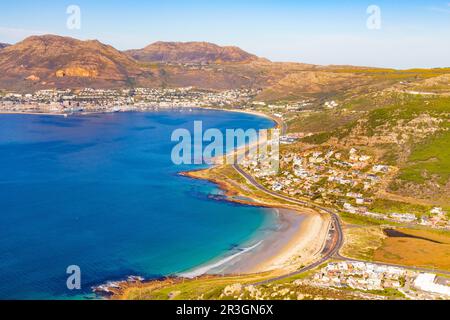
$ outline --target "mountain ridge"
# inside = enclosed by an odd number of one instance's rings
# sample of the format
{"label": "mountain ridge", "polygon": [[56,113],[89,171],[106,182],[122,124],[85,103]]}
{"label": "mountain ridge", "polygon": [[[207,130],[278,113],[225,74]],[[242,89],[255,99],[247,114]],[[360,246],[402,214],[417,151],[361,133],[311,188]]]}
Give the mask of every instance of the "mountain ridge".
{"label": "mountain ridge", "polygon": [[[270,76],[259,71],[261,67],[253,64],[268,62],[235,47],[221,47],[208,43],[191,42],[187,45],[196,47],[191,51],[181,50],[180,56],[193,62],[199,67],[188,67],[177,63],[177,53],[172,53],[166,61],[173,61],[169,58],[175,55],[173,66],[163,62],[150,65],[146,62],[138,61],[129,55],[97,40],[79,40],[74,38],[55,35],[30,36],[20,42],[0,50],[0,88],[8,90],[28,91],[51,88],[81,88],[85,87],[104,88],[133,87],[137,86],[152,87],[168,87],[193,86],[205,89],[214,89],[218,90],[233,89],[244,87],[267,87]],[[211,67],[203,67],[201,61],[214,62]],[[160,42],[156,46],[166,47],[167,43]],[[180,43],[173,43],[169,46],[177,47]]]}
{"label": "mountain ridge", "polygon": [[103,44],[97,40],[88,40],[84,41],[73,38],[53,35],[44,35],[42,36],[31,36],[14,45],[8,46],[0,51],[0,84],[5,88],[20,86],[30,87],[55,86],[88,86],[97,83],[106,86],[124,85],[132,78],[145,73],[136,61],[111,46]]}
{"label": "mountain ridge", "polygon": [[246,52],[239,48],[231,46],[223,47],[206,42],[157,42],[146,47],[148,56],[133,57],[133,51],[120,51],[97,40],[83,40],[55,35],[30,36],[17,44],[0,49],[0,89],[27,92],[43,89],[114,88],[131,88],[138,87],[159,88],[194,87],[207,90],[262,89],[261,94],[256,98],[270,102],[283,100],[298,101],[312,98],[323,100],[343,94],[356,94],[387,89],[395,91],[433,91],[444,93],[449,91],[448,76],[450,69],[423,69],[401,70],[347,66],[323,66],[299,63],[273,62]]}
{"label": "mountain ridge", "polygon": [[168,42],[158,41],[147,46],[141,49],[128,50],[124,52],[138,61],[149,62],[170,63],[248,63],[260,59],[255,55],[249,53],[236,46],[221,46],[207,42]]}

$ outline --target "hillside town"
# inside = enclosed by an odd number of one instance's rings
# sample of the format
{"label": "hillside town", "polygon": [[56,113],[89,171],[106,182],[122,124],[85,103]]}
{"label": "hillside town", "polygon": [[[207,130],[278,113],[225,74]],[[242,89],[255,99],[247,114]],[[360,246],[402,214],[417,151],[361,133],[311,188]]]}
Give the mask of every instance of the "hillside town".
{"label": "hillside town", "polygon": [[[242,167],[257,178],[265,186],[273,191],[282,193],[293,197],[306,198],[317,203],[335,207],[346,213],[364,216],[375,219],[407,224],[416,224],[439,229],[450,229],[450,223],[447,213],[442,208],[438,207],[431,209],[428,215],[417,216],[413,213],[403,213],[392,212],[388,214],[376,212],[371,212],[369,208],[376,198],[376,194],[381,185],[395,168],[379,163],[371,156],[355,148],[347,150],[340,150],[329,148],[314,149],[296,153],[288,151],[282,152],[280,165],[281,169],[278,174],[274,174],[271,165],[261,158],[247,158],[242,161]],[[291,136],[283,136],[280,141],[287,144],[298,138]]]}
{"label": "hillside town", "polygon": [[305,277],[288,282],[264,285],[246,285],[239,283],[226,286],[220,295],[219,299],[260,300],[324,300],[340,298],[344,295],[346,299],[358,299],[381,300],[393,299],[424,300],[448,300],[450,296],[450,284],[448,280],[435,274],[426,273],[401,267],[379,264],[351,261],[343,261],[339,262],[331,262]]}
{"label": "hillside town", "polygon": [[330,263],[319,271],[313,275],[311,279],[305,280],[308,284],[317,286],[339,288],[349,288],[355,290],[387,293],[391,290],[393,295],[396,291],[407,298],[425,300],[450,299],[450,288],[448,280],[439,277],[435,274],[423,273],[399,267],[361,262],[342,261],[344,262]]}
{"label": "hillside town", "polygon": [[[341,149],[329,147],[319,147],[300,152],[289,152],[289,146],[313,134],[306,132],[287,133],[280,137],[280,144],[286,147],[281,154],[281,171],[277,174],[273,174],[271,165],[261,159],[245,159],[242,163],[242,167],[257,178],[264,185],[270,189],[294,197],[306,198],[318,203],[339,208],[342,212],[390,222],[419,225],[439,229],[450,229],[448,213],[439,207],[432,208],[428,214],[419,216],[415,213],[399,212],[382,213],[369,209],[376,197],[376,193],[381,185],[396,168],[377,162],[373,156],[355,148]],[[68,89],[64,90],[53,89],[41,90],[31,93],[3,92],[0,96],[0,112],[16,113],[75,114],[139,111],[180,108],[201,108],[199,107],[241,109],[264,112],[285,122],[292,113],[307,111],[314,105],[313,100],[302,100],[286,103],[269,103],[255,100],[260,90],[250,89],[243,89],[220,91],[199,90],[192,87],[172,88],[98,89],[87,88],[79,90]],[[327,109],[336,108],[339,104],[333,100],[324,102],[323,108]]]}
{"label": "hillside town", "polygon": [[97,89],[87,88],[80,90],[59,90],[55,89],[43,90],[25,94],[14,92],[7,92],[0,96],[0,112],[23,113],[62,113],[69,114],[76,113],[141,111],[174,108],[216,107],[220,108],[244,105],[258,94],[258,90],[250,89],[242,89],[222,91],[216,91],[198,90],[191,87],[185,88],[175,88],[157,89],[147,88],[125,89]]}

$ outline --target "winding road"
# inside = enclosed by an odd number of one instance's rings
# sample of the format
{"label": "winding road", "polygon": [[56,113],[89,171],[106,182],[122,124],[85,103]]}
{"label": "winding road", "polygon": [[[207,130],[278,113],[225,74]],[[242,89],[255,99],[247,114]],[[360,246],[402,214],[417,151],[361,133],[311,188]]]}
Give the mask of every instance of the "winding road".
{"label": "winding road", "polygon": [[[239,165],[236,164],[232,167],[253,186],[259,190],[271,196],[296,204],[306,207],[312,208],[330,215],[331,217],[331,225],[328,239],[321,253],[321,258],[317,261],[297,271],[278,277],[255,283],[253,285],[262,285],[286,279],[306,272],[314,269],[332,259],[354,262],[363,262],[367,263],[368,261],[346,258],[339,253],[344,243],[344,237],[341,220],[338,214],[334,210],[301,200],[295,199],[289,197],[270,190],[263,186],[252,176],[243,170]],[[449,271],[406,266],[384,263],[370,262],[371,264],[389,266],[399,267],[420,272],[426,272],[450,275]]]}
{"label": "winding road", "polygon": [[236,164],[232,167],[252,185],[259,190],[267,194],[280,199],[306,207],[310,207],[328,214],[331,216],[331,222],[330,235],[326,243],[322,252],[322,258],[314,263],[295,272],[286,275],[256,283],[256,285],[266,284],[301,274],[308,271],[316,268],[332,258],[343,259],[346,259],[340,256],[339,252],[343,245],[344,239],[342,227],[340,219],[336,212],[330,209],[326,208],[300,200],[290,198],[290,197],[279,194],[266,188],[256,181],[255,178],[250,175],[242,169],[239,165]]}
{"label": "winding road", "polygon": [[[340,254],[340,251],[344,243],[344,235],[341,220],[337,212],[332,209],[323,207],[313,203],[291,198],[268,189],[262,185],[252,176],[243,170],[238,164],[234,164],[233,168],[253,186],[260,191],[265,193],[273,197],[306,207],[312,208],[330,215],[331,217],[331,223],[327,240],[321,253],[321,258],[317,261],[297,271],[281,276],[256,283],[253,285],[262,285],[286,279],[306,272],[315,269],[321,265],[332,259],[353,262],[361,262],[368,263],[368,261],[353,259],[345,257]],[[450,275],[450,271],[424,268],[419,267],[407,266],[385,263],[370,262],[371,264],[388,266],[399,267],[420,272],[436,273],[444,275]],[[286,135],[288,128],[287,123],[281,119],[271,117],[277,124],[277,128],[281,130],[281,135]]]}

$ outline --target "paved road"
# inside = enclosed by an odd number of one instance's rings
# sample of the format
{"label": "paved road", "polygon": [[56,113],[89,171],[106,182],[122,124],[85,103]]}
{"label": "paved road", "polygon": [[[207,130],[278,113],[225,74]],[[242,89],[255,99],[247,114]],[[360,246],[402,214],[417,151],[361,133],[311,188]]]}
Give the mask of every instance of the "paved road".
{"label": "paved road", "polygon": [[264,187],[250,175],[237,165],[233,165],[234,169],[238,172],[256,188],[261,191],[274,197],[296,204],[306,207],[310,207],[320,211],[325,212],[331,216],[331,230],[333,231],[330,238],[328,239],[324,249],[322,252],[323,257],[318,261],[298,271],[286,275],[261,282],[256,284],[265,284],[298,275],[310,270],[314,269],[334,257],[340,257],[339,253],[344,241],[342,227],[339,216],[335,212],[330,209],[326,208],[300,200],[290,198],[290,197],[279,194]]}
{"label": "paved road", "polygon": [[[254,284],[257,285],[262,285],[278,281],[298,275],[314,269],[327,262],[328,260],[333,259],[354,262],[362,262],[367,263],[367,261],[352,259],[345,257],[340,254],[340,250],[344,243],[344,238],[341,221],[339,215],[334,210],[317,205],[313,203],[291,198],[268,189],[263,186],[252,176],[243,170],[239,165],[236,164],[232,166],[239,173],[250,183],[259,190],[274,197],[299,205],[312,208],[326,213],[331,216],[331,230],[323,251],[321,252],[322,258],[316,262],[297,271],[286,275],[270,279]],[[416,267],[411,267],[386,263],[369,262],[376,265],[385,265],[403,268],[420,272],[438,273],[441,274],[450,275],[449,271]],[[282,135],[286,135],[287,131],[287,125],[284,121],[280,120],[277,123]]]}
{"label": "paved road", "polygon": [[[344,242],[344,237],[340,218],[334,210],[301,200],[291,198],[287,196],[279,194],[264,187],[250,175],[237,165],[233,165],[234,169],[238,172],[257,189],[271,196],[299,205],[312,208],[326,213],[331,216],[331,229],[330,238],[328,239],[322,252],[322,258],[316,262],[297,271],[286,275],[270,279],[253,284],[256,285],[262,285],[282,280],[305,273],[306,272],[314,269],[325,263],[330,259],[334,259],[353,262],[363,262],[367,263],[367,261],[347,258],[341,255],[340,252]],[[449,271],[416,267],[411,267],[386,263],[369,262],[376,265],[385,265],[403,268],[420,272],[436,273],[441,274],[450,275]]]}

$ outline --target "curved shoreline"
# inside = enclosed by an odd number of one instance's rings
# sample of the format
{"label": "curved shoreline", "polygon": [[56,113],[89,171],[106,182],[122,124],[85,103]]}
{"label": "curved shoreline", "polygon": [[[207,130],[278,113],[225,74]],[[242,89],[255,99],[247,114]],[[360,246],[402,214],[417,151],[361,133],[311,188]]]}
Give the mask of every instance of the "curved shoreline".
{"label": "curved shoreline", "polygon": [[[311,261],[320,250],[323,244],[322,239],[326,238],[326,220],[318,213],[308,208],[293,208],[287,205],[278,203],[262,203],[260,199],[249,197],[247,199],[234,197],[239,194],[225,183],[206,177],[200,177],[196,175],[196,170],[180,174],[194,179],[207,180],[213,183],[228,196],[227,201],[264,208],[269,208],[277,212],[279,225],[273,226],[276,230],[266,234],[261,238],[256,238],[260,233],[253,234],[248,243],[240,244],[240,248],[238,253],[227,252],[204,265],[193,269],[193,273],[180,273],[179,277],[196,277],[208,274],[256,274],[269,271],[282,274],[296,269],[303,263]],[[276,124],[275,128],[285,128],[282,120],[269,115],[253,111],[206,108],[198,108],[212,111],[241,113],[269,119]],[[211,165],[205,171],[217,167],[217,165]],[[63,116],[63,114],[51,114],[57,116]],[[48,115],[43,113],[34,115]],[[86,117],[90,114],[81,114]]]}
{"label": "curved shoreline", "polygon": [[[240,110],[224,109],[220,109],[208,107],[198,107],[196,108],[189,108],[191,109],[206,110],[217,111],[246,114],[261,117],[272,120],[273,122],[277,124],[276,128],[283,128],[283,121],[280,119],[270,115],[260,112],[256,111]],[[0,115],[35,115],[40,116],[38,115],[45,116],[62,116],[66,117],[72,115],[66,113],[36,112],[4,111],[0,111]],[[103,114],[111,114],[116,112],[108,112],[82,112],[78,114],[84,116]],[[128,112],[142,112],[140,113],[152,112],[151,110],[141,111],[125,111]],[[182,107],[177,109],[183,109]],[[166,110],[171,110],[170,108]],[[163,109],[158,111],[165,110]]]}
{"label": "curved shoreline", "polygon": [[[289,273],[302,265],[313,261],[321,251],[328,235],[329,221],[322,215],[316,211],[309,208],[302,208],[277,202],[270,202],[253,198],[245,199],[237,197],[240,193],[235,188],[227,183],[208,176],[208,172],[215,167],[207,169],[181,173],[179,175],[198,180],[206,180],[218,186],[224,193],[227,201],[274,210],[278,217],[279,226],[277,230],[268,234],[263,238],[254,238],[241,246],[251,246],[256,241],[262,241],[261,248],[253,248],[254,250],[238,256],[239,259],[224,262],[220,267],[211,268],[206,274],[230,274],[252,274],[270,271],[280,273]],[[216,264],[217,258],[199,267],[191,269],[188,273],[212,264]],[[226,254],[217,259],[226,259]],[[219,272],[210,272],[215,270]]]}
{"label": "curved shoreline", "polygon": [[[327,239],[330,221],[320,213],[312,209],[283,203],[276,200],[267,202],[256,197],[239,197],[239,190],[225,182],[215,179],[208,174],[209,171],[221,166],[216,163],[208,166],[209,168],[178,173],[178,175],[193,179],[208,181],[216,185],[225,195],[227,201],[263,208],[275,210],[279,216],[277,230],[262,238],[256,238],[258,230],[247,243],[240,244],[240,252],[229,251],[206,263],[177,274],[171,281],[177,281],[177,279],[212,277],[222,275],[240,275],[263,274],[269,272],[274,275],[284,275],[297,270],[303,266],[317,260]],[[202,110],[221,111],[247,114],[272,120],[276,128],[285,131],[283,120],[270,115],[252,111],[206,108],[198,108]],[[120,297],[123,292],[122,287],[128,289],[134,285],[124,281],[112,298]],[[159,280],[150,280],[136,285],[153,286]],[[241,152],[242,147],[230,152]]]}
{"label": "curved shoreline", "polygon": [[[299,264],[313,261],[321,251],[328,235],[329,223],[320,213],[308,208],[293,208],[284,204],[264,204],[252,198],[247,200],[239,199],[233,196],[240,194],[238,192],[222,181],[209,177],[208,171],[219,166],[215,164],[206,169],[180,173],[180,175],[194,179],[207,180],[217,185],[225,194],[228,201],[265,208],[270,208],[278,211],[282,223],[287,221],[280,232],[275,232],[261,241],[263,249],[259,254],[255,251],[256,247],[252,249],[229,260],[222,257],[221,269],[214,267],[207,270],[204,274],[251,274],[271,271],[288,272],[294,270]],[[272,120],[276,124],[275,128],[285,131],[285,125],[282,119],[256,111],[203,108],[208,110],[223,111],[248,114]],[[299,224],[292,217],[300,217],[303,221]],[[242,146],[236,150],[231,151],[231,153],[241,153]],[[192,269],[194,270],[203,269],[205,265]],[[214,260],[208,264],[213,265],[217,264]],[[209,272],[215,270],[219,273]],[[267,244],[270,241],[273,245]],[[290,214],[291,218],[287,218]]]}
{"label": "curved shoreline", "polygon": [[[313,263],[319,259],[324,246],[327,241],[331,220],[316,210],[298,205],[284,203],[278,199],[261,199],[257,196],[247,196],[239,190],[240,185],[236,188],[236,180],[231,183],[216,179],[209,174],[210,171],[221,166],[216,163],[208,166],[209,168],[178,173],[179,175],[193,179],[213,182],[226,196],[227,201],[264,208],[269,208],[278,212],[281,225],[278,229],[262,239],[254,238],[240,245],[240,252],[234,253],[229,251],[206,263],[177,274],[173,277],[166,277],[167,281],[153,280],[132,282],[128,281],[114,282],[111,288],[106,287],[106,293],[112,294],[111,299],[120,299],[125,296],[127,291],[135,287],[141,288],[146,287],[162,286],[166,283],[175,283],[184,279],[195,278],[214,277],[226,275],[235,276],[243,275],[268,276],[283,276],[299,270],[305,265]],[[285,131],[285,126],[281,119],[275,118],[269,115],[251,111],[204,108],[198,108],[214,111],[221,111],[250,114],[272,120],[276,124],[275,128]],[[231,152],[240,152],[240,148]]]}
{"label": "curved shoreline", "polygon": [[256,274],[268,272],[279,272],[281,273],[293,270],[299,265],[300,260],[304,261],[315,254],[321,247],[320,242],[315,240],[314,236],[323,227],[319,217],[311,214],[301,214],[297,211],[280,208],[281,209],[273,209],[277,217],[277,224],[275,230],[271,230],[262,234],[254,236],[247,246],[243,245],[239,252],[222,258],[188,272],[180,274],[179,277],[192,278],[204,275],[239,275]]}

